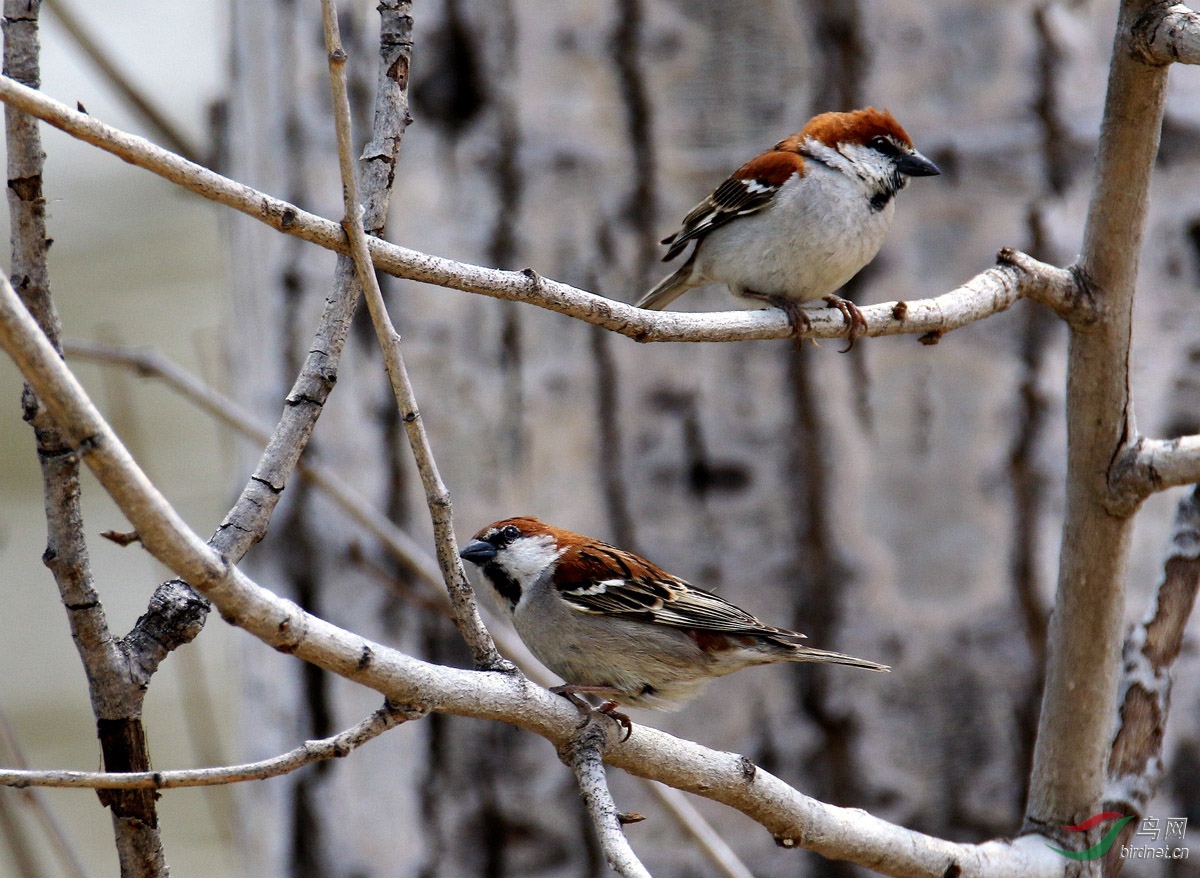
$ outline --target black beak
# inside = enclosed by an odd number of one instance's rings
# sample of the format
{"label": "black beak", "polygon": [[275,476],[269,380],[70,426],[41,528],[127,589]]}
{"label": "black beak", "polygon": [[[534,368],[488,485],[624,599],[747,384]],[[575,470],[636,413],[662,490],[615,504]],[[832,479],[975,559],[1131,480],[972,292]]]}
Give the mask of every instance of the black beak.
{"label": "black beak", "polygon": [[918,152],[914,151],[910,154],[900,156],[896,162],[896,167],[902,174],[913,177],[940,175],[941,171],[933,162],[926,158]]}
{"label": "black beak", "polygon": [[459,552],[460,557],[477,565],[482,566],[497,556],[497,548],[489,543],[482,540],[474,540]]}

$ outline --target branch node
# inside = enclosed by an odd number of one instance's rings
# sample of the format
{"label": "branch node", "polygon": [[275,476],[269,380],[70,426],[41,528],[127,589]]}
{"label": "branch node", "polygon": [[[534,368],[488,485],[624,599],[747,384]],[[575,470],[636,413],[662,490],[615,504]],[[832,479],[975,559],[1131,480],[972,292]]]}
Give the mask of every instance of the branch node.
{"label": "branch node", "polygon": [[539,273],[532,268],[527,267],[519,273],[531,281],[533,291],[537,293],[542,293],[545,289],[545,284],[543,279]]}
{"label": "branch node", "polygon": [[745,755],[739,756],[739,765],[743,779],[748,783],[752,783],[757,773],[757,767],[754,762]]}
{"label": "branch node", "polygon": [[477,667],[478,671],[497,673],[512,676],[523,676],[523,673],[517,665],[501,656],[497,655],[495,659]]}
{"label": "branch node", "polygon": [[137,531],[121,532],[113,530],[109,530],[101,532],[100,536],[122,547],[126,547],[135,542],[139,542],[140,538]]}
{"label": "branch node", "polygon": [[1015,270],[1017,286],[1020,295],[1049,307],[1074,326],[1082,326],[1095,322],[1099,315],[1092,285],[1083,270],[1077,265],[1061,268],[1042,262],[1015,248],[1005,247],[997,253],[997,265]]}
{"label": "branch node", "polygon": [[1195,64],[1200,63],[1200,15],[1184,4],[1168,5],[1161,2],[1151,5],[1130,27],[1127,44],[1129,52],[1134,59],[1150,66],[1161,67],[1174,63]]}

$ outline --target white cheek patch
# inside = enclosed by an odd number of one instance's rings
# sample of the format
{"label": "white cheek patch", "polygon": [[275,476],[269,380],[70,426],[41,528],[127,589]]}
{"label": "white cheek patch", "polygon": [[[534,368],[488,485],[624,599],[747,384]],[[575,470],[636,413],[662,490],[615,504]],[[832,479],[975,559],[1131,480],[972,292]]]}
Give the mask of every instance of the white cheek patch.
{"label": "white cheek patch", "polygon": [[856,174],[863,179],[881,188],[896,175],[894,161],[875,150],[858,144],[843,144],[840,148],[840,152],[850,164]]}
{"label": "white cheek patch", "polygon": [[560,557],[565,550],[558,547],[554,538],[548,535],[519,538],[502,551],[496,559],[500,566],[516,581],[525,583],[530,582]]}

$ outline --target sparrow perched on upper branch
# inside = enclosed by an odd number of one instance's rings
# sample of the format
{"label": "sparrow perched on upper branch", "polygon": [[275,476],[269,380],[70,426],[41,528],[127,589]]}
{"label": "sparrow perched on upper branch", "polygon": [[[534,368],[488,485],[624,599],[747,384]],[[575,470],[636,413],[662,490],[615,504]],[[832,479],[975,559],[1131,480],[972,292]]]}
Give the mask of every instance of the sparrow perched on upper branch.
{"label": "sparrow perched on upper branch", "polygon": [[820,298],[840,309],[850,328],[850,344],[867,329],[865,318],[855,304],[832,294],[860,271],[878,252],[894,218],[894,195],[914,176],[939,175],[939,168],[915,149],[909,136],[888,111],[869,107],[851,112],[830,112],[815,116],[800,131],[743,165],[685,217],[681,229],[661,242],[669,246],[664,262],[677,257],[693,239],[697,244],[684,264],[637,301],[638,308],[663,309],[690,288],[724,282],[734,296],[783,308],[796,333],[812,325],[800,304]]}
{"label": "sparrow perched on upper branch", "polygon": [[766,625],[723,598],[690,585],[640,557],[597,540],[548,525],[531,516],[502,520],[481,529],[459,554],[480,567],[498,606],[510,617],[519,635],[537,658],[567,683],[552,690],[571,699],[584,713],[592,709],[578,696],[591,694],[607,700],[598,708],[631,729],[629,718],[614,709],[620,705],[672,710],[695,697],[711,679],[755,665],[783,662],[820,662],[887,671],[885,665],[803,645],[804,634]]}

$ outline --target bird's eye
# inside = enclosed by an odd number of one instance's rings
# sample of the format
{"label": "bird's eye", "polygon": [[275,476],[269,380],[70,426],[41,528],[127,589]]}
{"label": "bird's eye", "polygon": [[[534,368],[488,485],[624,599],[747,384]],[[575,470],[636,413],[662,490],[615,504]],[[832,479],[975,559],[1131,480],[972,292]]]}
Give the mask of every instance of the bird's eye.
{"label": "bird's eye", "polygon": [[521,536],[521,532],[519,528],[514,525],[507,525],[500,531],[500,535],[506,540],[513,540]]}
{"label": "bird's eye", "polygon": [[868,143],[869,147],[887,156],[895,156],[899,154],[899,149],[893,141],[885,136],[880,135],[872,138]]}

